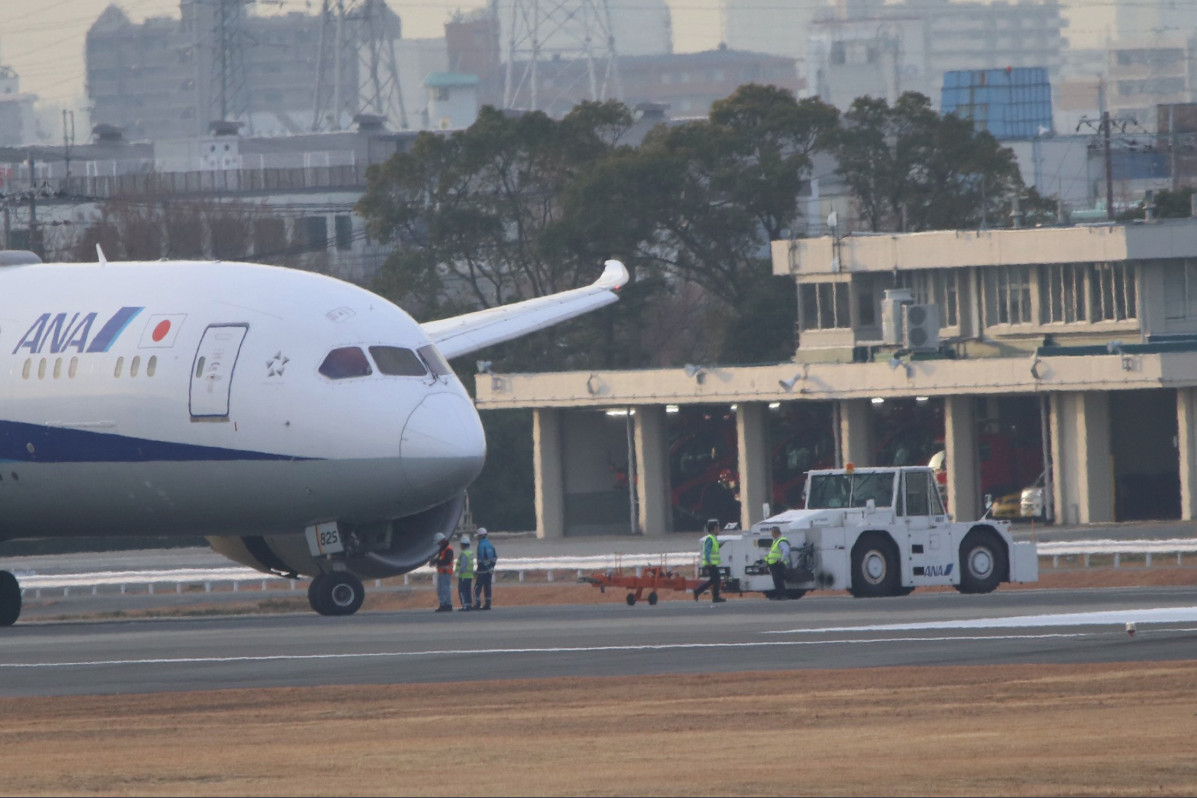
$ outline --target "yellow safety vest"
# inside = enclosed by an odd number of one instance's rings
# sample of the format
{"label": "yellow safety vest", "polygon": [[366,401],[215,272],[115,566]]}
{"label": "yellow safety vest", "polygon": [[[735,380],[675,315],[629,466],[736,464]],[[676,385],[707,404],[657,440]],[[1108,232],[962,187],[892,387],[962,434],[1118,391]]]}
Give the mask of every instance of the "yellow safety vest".
{"label": "yellow safety vest", "polygon": [[458,565],[458,574],[460,579],[472,579],[474,576],[474,561],[473,552],[469,550],[463,550],[460,555]]}
{"label": "yellow safety vest", "polygon": [[[704,538],[703,551],[703,566],[717,566],[720,564],[719,543],[715,534],[709,534]],[[710,554],[706,554],[706,546],[708,540],[710,543]]]}
{"label": "yellow safety vest", "polygon": [[784,540],[788,545],[788,540],[783,536],[774,541],[771,548],[766,557],[766,564],[770,565],[778,563],[782,561],[783,556],[781,552],[780,545]]}

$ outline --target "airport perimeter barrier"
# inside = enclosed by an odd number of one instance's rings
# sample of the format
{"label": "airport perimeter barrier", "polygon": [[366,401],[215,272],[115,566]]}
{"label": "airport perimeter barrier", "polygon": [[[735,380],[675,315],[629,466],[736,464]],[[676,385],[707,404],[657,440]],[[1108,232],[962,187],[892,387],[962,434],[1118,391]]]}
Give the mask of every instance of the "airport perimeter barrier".
{"label": "airport perimeter barrier", "polygon": [[[300,589],[296,581],[268,575],[243,566],[224,567],[44,574],[28,571],[16,571],[23,593],[41,597],[42,591],[61,590],[63,596],[69,596],[71,591],[97,593],[102,589],[118,590],[123,594],[132,590],[148,592],[191,592],[198,586],[208,593],[217,585],[229,585],[234,592],[244,585],[259,582],[263,591],[273,582],[285,582],[289,589]],[[1122,567],[1125,559],[1143,560],[1143,567],[1162,565],[1185,565],[1185,555],[1197,555],[1197,538],[1151,540],[1095,540],[1037,543],[1040,562],[1050,558],[1052,569],[1077,564],[1081,567]],[[546,581],[553,582],[556,574],[582,575],[608,569],[637,570],[646,566],[662,566],[678,569],[697,569],[697,556],[691,552],[672,552],[661,554],[618,554],[552,557],[500,558],[496,572],[515,575],[521,583],[529,573],[543,574]],[[409,584],[412,578],[430,578],[433,570],[427,565],[403,576],[403,584]],[[380,586],[383,580],[374,580],[375,586]],[[1197,556],[1189,559],[1197,566]]]}

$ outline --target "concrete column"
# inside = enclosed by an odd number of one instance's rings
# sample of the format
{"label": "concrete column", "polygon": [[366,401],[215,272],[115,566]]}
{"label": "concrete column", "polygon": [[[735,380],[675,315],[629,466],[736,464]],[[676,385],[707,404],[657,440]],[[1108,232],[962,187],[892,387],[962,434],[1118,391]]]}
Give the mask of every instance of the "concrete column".
{"label": "concrete column", "polygon": [[1053,491],[1057,523],[1069,525],[1111,521],[1115,518],[1113,468],[1110,440],[1109,395],[1103,392],[1054,393],[1051,398],[1051,426],[1053,471]]}
{"label": "concrete column", "polygon": [[852,463],[858,467],[867,467],[873,465],[875,448],[871,401],[867,400],[845,400],[840,402],[840,432],[844,463]]}
{"label": "concrete column", "polygon": [[1181,519],[1186,520],[1197,520],[1197,389],[1191,388],[1177,389],[1179,475],[1180,479],[1181,505]]}
{"label": "concrete column", "polygon": [[533,439],[537,538],[559,538],[564,536],[564,463],[561,428],[562,411],[554,408],[535,408],[533,412]]}
{"label": "concrete column", "polygon": [[967,521],[979,518],[984,509],[980,488],[975,398],[971,396],[949,396],[944,399],[945,453],[947,476],[947,499],[949,512],[958,520]]}
{"label": "concrete column", "polygon": [[672,522],[666,414],[663,406],[638,407],[635,416],[634,440],[636,471],[636,487],[639,530],[644,534],[653,536],[670,532]]}
{"label": "concrete column", "polygon": [[768,443],[768,429],[767,404],[759,402],[742,402],[737,407],[737,436],[739,483],[739,495],[741,503],[740,525],[745,529],[765,517],[762,506],[771,499],[770,453]]}

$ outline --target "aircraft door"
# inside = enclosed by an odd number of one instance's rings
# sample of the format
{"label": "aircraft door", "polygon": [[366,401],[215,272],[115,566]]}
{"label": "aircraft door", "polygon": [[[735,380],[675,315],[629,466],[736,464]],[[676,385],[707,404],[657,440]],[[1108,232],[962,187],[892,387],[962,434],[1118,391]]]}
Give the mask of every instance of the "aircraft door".
{"label": "aircraft door", "polygon": [[241,346],[248,330],[248,324],[215,324],[207,327],[201,339],[195,358],[191,375],[189,405],[192,420],[228,420],[230,405],[231,382]]}

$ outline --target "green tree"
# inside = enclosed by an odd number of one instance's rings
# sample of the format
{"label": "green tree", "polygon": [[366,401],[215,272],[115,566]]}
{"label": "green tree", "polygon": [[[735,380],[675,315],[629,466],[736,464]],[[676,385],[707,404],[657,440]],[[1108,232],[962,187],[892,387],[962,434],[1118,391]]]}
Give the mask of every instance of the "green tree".
{"label": "green tree", "polygon": [[1002,147],[988,132],[975,130],[971,120],[935,113],[927,97],[911,91],[900,96],[892,108],[885,100],[868,97],[858,98],[844,115],[843,125],[829,140],[838,164],[838,171],[851,190],[865,224],[873,231],[909,231],[1009,226],[1011,198],[1016,195],[1033,202],[1022,182],[1012,149]]}

